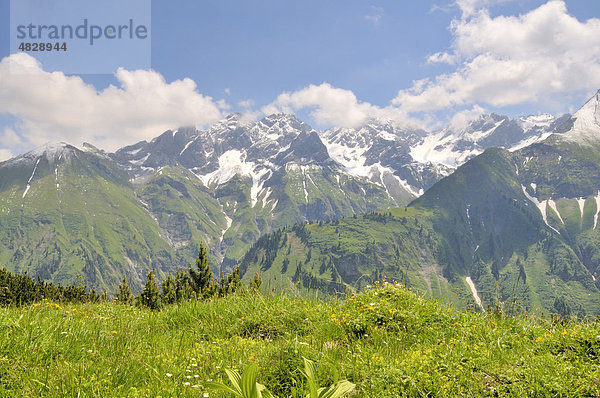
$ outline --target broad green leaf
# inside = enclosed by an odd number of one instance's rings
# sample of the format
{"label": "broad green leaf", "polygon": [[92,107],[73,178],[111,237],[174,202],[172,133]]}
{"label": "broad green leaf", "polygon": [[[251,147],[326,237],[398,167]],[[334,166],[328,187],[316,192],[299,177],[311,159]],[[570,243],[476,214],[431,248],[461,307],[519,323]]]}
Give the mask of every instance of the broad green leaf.
{"label": "broad green leaf", "polygon": [[237,395],[238,394],[243,397],[243,393],[241,387],[241,378],[238,372],[233,371],[228,369],[224,369],[227,375],[233,386],[233,389],[237,391]]}
{"label": "broad green leaf", "polygon": [[206,383],[202,383],[207,387],[216,390],[223,391],[234,395],[237,397],[243,397],[239,392],[228,386],[222,383],[218,382],[204,382]]}
{"label": "broad green leaf", "polygon": [[257,384],[256,382],[258,370],[258,366],[253,363],[248,365],[244,371],[241,380],[241,390],[244,398],[260,398],[260,393],[257,388]]}
{"label": "broad green leaf", "polygon": [[350,392],[355,389],[355,384],[352,383],[346,380],[342,380],[326,389],[322,389],[319,394],[318,398],[338,398],[342,397]]}
{"label": "broad green leaf", "polygon": [[318,398],[318,394],[317,385],[315,374],[315,367],[314,362],[304,357],[303,356],[304,364],[304,370],[303,374],[304,374],[307,380],[309,388],[309,393],[306,397],[313,398]]}

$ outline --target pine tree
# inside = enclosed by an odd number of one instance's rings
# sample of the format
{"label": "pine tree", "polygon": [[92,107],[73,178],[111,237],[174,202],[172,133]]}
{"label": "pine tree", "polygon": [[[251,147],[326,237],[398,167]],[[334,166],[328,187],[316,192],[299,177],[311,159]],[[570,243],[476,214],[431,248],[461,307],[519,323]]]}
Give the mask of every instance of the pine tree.
{"label": "pine tree", "polygon": [[195,294],[191,286],[190,282],[190,278],[189,274],[181,270],[176,270],[175,282],[176,296],[177,302],[181,302],[185,300],[189,300],[195,297]]}
{"label": "pine tree", "polygon": [[146,283],[139,300],[141,305],[149,308],[153,310],[160,309],[161,305],[160,297],[160,293],[158,287],[156,283],[155,276],[153,271],[148,271]]}
{"label": "pine tree", "polygon": [[114,296],[116,301],[123,304],[131,304],[132,298],[132,296],[129,284],[127,279],[125,275],[124,275],[121,283],[118,287],[116,292]]}
{"label": "pine tree", "polygon": [[232,270],[232,272],[228,277],[228,283],[227,281],[228,286],[227,293],[232,293],[236,291],[241,287],[240,274],[240,270],[239,263],[236,263],[236,267]]}
{"label": "pine tree", "polygon": [[191,287],[199,298],[201,297],[205,298],[213,294],[214,292],[213,274],[208,263],[208,252],[201,241],[198,256],[195,263],[197,269],[189,268],[189,274],[191,282]]}
{"label": "pine tree", "polygon": [[162,296],[161,296],[163,304],[173,304],[177,302],[177,297],[176,284],[175,280],[171,274],[169,274],[162,284]]}
{"label": "pine tree", "polygon": [[251,286],[251,290],[258,292],[260,291],[260,287],[262,283],[262,280],[258,273],[256,272],[253,279]]}

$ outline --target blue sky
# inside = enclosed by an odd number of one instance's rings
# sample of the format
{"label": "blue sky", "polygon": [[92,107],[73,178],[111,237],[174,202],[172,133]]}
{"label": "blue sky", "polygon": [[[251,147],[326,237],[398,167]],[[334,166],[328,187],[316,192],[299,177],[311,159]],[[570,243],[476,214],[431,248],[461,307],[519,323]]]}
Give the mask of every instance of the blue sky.
{"label": "blue sky", "polygon": [[[273,111],[295,112],[315,127],[338,125],[356,126],[369,117],[392,119],[401,124],[435,128],[451,121],[456,113],[468,118],[482,112],[498,112],[512,116],[544,112],[557,113],[573,111],[600,86],[600,8],[599,0],[537,1],[527,0],[345,1],[214,1],[152,0],[151,70],[123,70],[103,75],[70,74],[60,78],[49,73],[55,70],[22,57],[11,56],[9,49],[9,0],[0,0],[0,57],[5,68],[0,67],[0,160],[51,140],[65,140],[79,145],[86,140],[109,150],[158,135],[164,129],[192,123],[202,129],[232,111],[246,111],[254,117]],[[27,78],[7,71],[9,63],[28,69],[36,76]],[[44,92],[53,94],[45,101]]]}

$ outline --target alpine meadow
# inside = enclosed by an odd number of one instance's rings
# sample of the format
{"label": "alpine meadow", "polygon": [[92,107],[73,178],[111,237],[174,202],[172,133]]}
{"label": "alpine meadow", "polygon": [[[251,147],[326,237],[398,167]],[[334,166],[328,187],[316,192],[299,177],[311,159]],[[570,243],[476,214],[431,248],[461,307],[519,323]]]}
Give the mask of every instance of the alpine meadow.
{"label": "alpine meadow", "polygon": [[[472,0],[345,2],[169,2],[161,0],[50,2],[0,0],[0,83],[0,397],[198,397],[278,398],[422,397],[600,397],[600,6],[596,0]],[[42,33],[60,27],[73,33],[44,39]]]}

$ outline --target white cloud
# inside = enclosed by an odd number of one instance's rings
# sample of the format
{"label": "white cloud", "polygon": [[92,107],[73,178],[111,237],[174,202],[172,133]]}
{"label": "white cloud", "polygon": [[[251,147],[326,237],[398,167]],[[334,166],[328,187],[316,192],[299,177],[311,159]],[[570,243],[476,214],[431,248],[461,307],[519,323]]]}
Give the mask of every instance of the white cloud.
{"label": "white cloud", "polygon": [[255,105],[253,104],[255,103],[254,100],[250,99],[246,99],[246,100],[239,101],[238,104],[241,107],[246,108],[250,108]]}
{"label": "white cloud", "polygon": [[0,135],[0,146],[9,147],[18,147],[24,144],[24,142],[20,136],[10,127],[5,127],[4,130]]}
{"label": "white cloud", "polygon": [[448,126],[451,131],[459,132],[469,126],[469,123],[477,119],[480,115],[488,113],[488,111],[478,105],[474,105],[471,109],[467,109],[454,114],[450,121]]}
{"label": "white cloud", "polygon": [[[222,118],[221,110],[229,106],[223,100],[215,102],[212,98],[199,93],[195,83],[190,79],[176,80],[168,84],[159,72],[142,70],[130,71],[120,68],[115,75],[119,83],[119,88],[112,85],[100,92],[77,76],[66,76],[60,72],[46,72],[34,58],[25,54],[14,54],[0,61],[0,113],[7,113],[17,118],[16,128],[27,143],[14,142],[15,146],[35,146],[50,141],[61,140],[76,144],[87,141],[107,150],[113,150],[123,145],[154,137],[164,130],[185,125],[205,126]],[[10,134],[6,129],[0,140],[9,140]]]}
{"label": "white cloud", "polygon": [[491,1],[465,0],[456,2],[469,17],[453,21],[451,27],[454,38],[452,53],[440,52],[429,57],[428,62],[458,63],[456,71],[415,82],[412,88],[400,91],[392,103],[407,112],[433,111],[456,106],[468,106],[478,103],[500,106],[539,102],[552,94],[582,91],[593,92],[600,86],[600,19],[592,19],[582,22],[569,15],[564,1],[551,1],[523,15],[491,17],[488,11],[479,7],[491,4]]}
{"label": "white cloud", "polygon": [[455,56],[446,52],[439,52],[428,56],[427,61],[429,63],[446,63],[451,65],[455,64],[457,60]]}
{"label": "white cloud", "polygon": [[274,102],[262,108],[263,114],[268,114],[282,112],[289,113],[306,108],[312,108],[311,115],[318,124],[342,127],[356,127],[362,124],[369,118],[394,121],[402,125],[418,125],[419,121],[409,119],[405,112],[396,107],[388,106],[382,108],[366,102],[360,102],[352,91],[334,87],[327,83],[323,83],[319,85],[312,85],[291,93],[287,92],[280,94]]}
{"label": "white cloud", "polygon": [[14,156],[12,152],[10,150],[4,149],[0,149],[0,162],[7,160],[13,157]]}

